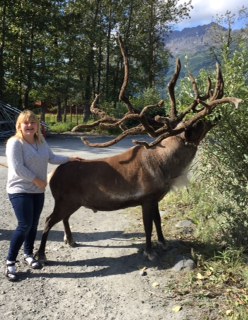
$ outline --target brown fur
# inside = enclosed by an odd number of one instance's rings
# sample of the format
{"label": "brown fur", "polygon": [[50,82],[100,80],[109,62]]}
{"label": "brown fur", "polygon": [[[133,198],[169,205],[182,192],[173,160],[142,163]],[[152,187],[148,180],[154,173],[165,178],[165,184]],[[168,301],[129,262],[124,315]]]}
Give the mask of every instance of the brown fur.
{"label": "brown fur", "polygon": [[197,126],[192,129],[191,134],[187,133],[187,140],[184,135],[169,137],[154,147],[148,149],[143,146],[136,146],[118,155],[106,158],[91,160],[86,160],[71,162],[59,166],[54,173],[50,181],[50,186],[55,202],[54,210],[51,215],[47,218],[40,247],[37,254],[40,259],[45,259],[45,247],[49,230],[58,222],[62,220],[64,224],[66,241],[72,245],[74,243],[68,221],[70,216],[78,209],[82,206],[92,209],[94,211],[109,211],[141,205],[142,209],[144,226],[146,237],[146,252],[149,258],[153,258],[151,241],[152,227],[154,221],[159,242],[165,245],[165,240],[161,228],[161,220],[158,207],[158,203],[169,191],[180,177],[185,175],[185,171],[188,167],[196,154],[198,142],[204,137],[206,130],[205,126]]}

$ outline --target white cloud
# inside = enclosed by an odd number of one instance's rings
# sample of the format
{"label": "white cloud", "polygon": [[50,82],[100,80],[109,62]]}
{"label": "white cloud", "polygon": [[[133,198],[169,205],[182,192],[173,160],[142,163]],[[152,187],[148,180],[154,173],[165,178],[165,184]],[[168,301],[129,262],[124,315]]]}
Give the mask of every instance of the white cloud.
{"label": "white cloud", "polygon": [[[237,1],[229,0],[209,0],[205,1],[201,0],[192,0],[192,4],[194,8],[189,12],[191,19],[184,20],[180,23],[175,26],[175,28],[180,30],[187,27],[192,27],[200,25],[208,24],[215,20],[217,15],[224,15],[227,11],[231,11],[232,14],[236,14],[236,20],[237,20],[237,14],[239,10],[243,7],[248,7],[247,0],[235,0]],[[245,25],[245,21],[236,21],[236,23],[235,27],[238,28],[241,26],[240,23],[244,23],[241,25],[244,26]],[[186,0],[182,0],[178,2],[183,4]]]}

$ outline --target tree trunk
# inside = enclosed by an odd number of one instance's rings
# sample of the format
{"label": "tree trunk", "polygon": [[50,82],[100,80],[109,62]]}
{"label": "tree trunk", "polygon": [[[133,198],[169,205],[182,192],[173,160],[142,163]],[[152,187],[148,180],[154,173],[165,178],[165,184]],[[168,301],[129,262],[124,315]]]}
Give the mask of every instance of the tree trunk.
{"label": "tree trunk", "polygon": [[65,99],[63,111],[64,111],[63,114],[63,122],[66,123],[67,117],[67,99]]}
{"label": "tree trunk", "polygon": [[5,78],[4,61],[4,50],[5,46],[6,30],[6,1],[4,1],[2,9],[2,14],[1,33],[1,37],[0,56],[0,99],[3,100],[4,100],[5,85],[5,81],[4,76]]}
{"label": "tree trunk", "polygon": [[154,55],[154,17],[155,13],[154,12],[154,8],[153,3],[151,3],[150,12],[150,18],[149,29],[150,27],[149,34],[149,42],[148,55],[149,53],[148,62],[148,80],[149,86],[151,89],[154,85],[155,80],[154,77],[154,60],[155,62]]}
{"label": "tree trunk", "polygon": [[106,71],[104,84],[105,88],[104,93],[105,91],[105,99],[108,100],[109,98],[109,87],[110,69],[110,45],[112,26],[112,11],[110,8],[109,15],[109,19],[107,36],[106,51]]}
{"label": "tree trunk", "polygon": [[47,107],[45,102],[41,101],[41,111],[40,120],[43,122],[45,122],[46,106]]}
{"label": "tree trunk", "polygon": [[29,108],[29,103],[30,105],[29,98],[29,94],[32,88],[32,82],[33,66],[33,62],[34,44],[34,30],[32,25],[31,30],[31,35],[30,33],[31,38],[30,43],[30,48],[28,60],[27,80],[27,84],[24,95],[24,106],[25,108]]}
{"label": "tree trunk", "polygon": [[62,122],[62,110],[61,101],[60,97],[57,97],[57,122]]}

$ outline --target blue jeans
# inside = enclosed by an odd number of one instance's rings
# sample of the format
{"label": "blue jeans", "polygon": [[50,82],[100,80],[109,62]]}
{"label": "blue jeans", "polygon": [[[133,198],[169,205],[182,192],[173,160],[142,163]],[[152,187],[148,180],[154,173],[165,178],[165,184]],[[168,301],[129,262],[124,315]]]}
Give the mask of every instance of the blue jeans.
{"label": "blue jeans", "polygon": [[44,203],[44,193],[35,194],[25,193],[17,193],[13,194],[8,194],[11,203],[15,213],[18,223],[17,227],[12,236],[10,244],[7,260],[12,261],[16,261],[20,248],[24,243],[24,254],[32,255],[40,216]]}

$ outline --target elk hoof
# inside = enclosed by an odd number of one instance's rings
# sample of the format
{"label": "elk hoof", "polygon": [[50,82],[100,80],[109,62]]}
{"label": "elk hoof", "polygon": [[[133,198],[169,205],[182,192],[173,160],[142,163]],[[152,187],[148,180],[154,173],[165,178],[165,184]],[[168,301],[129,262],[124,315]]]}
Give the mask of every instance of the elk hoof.
{"label": "elk hoof", "polygon": [[76,247],[77,245],[77,244],[73,239],[69,240],[65,237],[64,238],[64,243],[69,245],[71,247]]}
{"label": "elk hoof", "polygon": [[34,256],[42,265],[46,264],[47,260],[46,255],[44,254],[42,254],[38,252],[36,252]]}
{"label": "elk hoof", "polygon": [[158,258],[157,254],[153,251],[149,251],[149,252],[145,250],[144,252],[144,256],[147,258],[148,258],[149,261],[153,261],[157,259]]}
{"label": "elk hoof", "polygon": [[163,249],[161,250],[165,250],[163,251],[168,250],[169,246],[168,242],[164,242],[158,241],[159,246]]}

